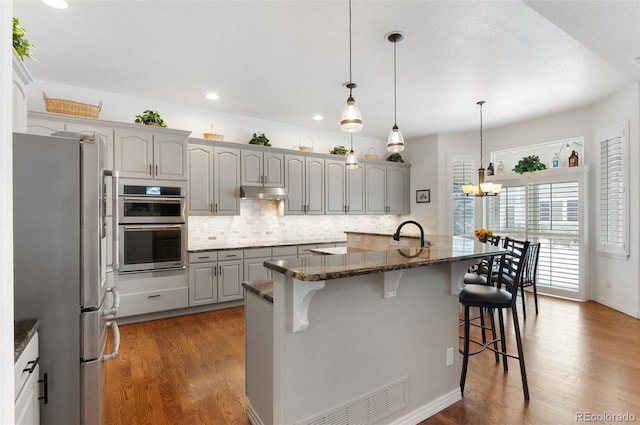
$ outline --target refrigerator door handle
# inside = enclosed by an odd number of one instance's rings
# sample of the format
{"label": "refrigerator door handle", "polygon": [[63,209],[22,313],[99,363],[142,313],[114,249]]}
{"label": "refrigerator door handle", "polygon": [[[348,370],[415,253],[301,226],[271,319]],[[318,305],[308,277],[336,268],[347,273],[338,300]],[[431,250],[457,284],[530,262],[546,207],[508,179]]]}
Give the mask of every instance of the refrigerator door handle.
{"label": "refrigerator door handle", "polygon": [[[113,223],[112,230],[112,267],[114,271],[118,271],[120,269],[119,258],[119,240],[118,223]],[[111,170],[112,180],[112,215],[116,221],[119,216],[118,206],[119,206],[118,198],[119,194],[118,192],[119,184],[119,172],[116,170]]]}
{"label": "refrigerator door handle", "polygon": [[120,335],[118,326],[116,321],[111,321],[107,323],[108,327],[112,328],[114,337],[113,339],[114,343],[114,348],[111,354],[103,354],[100,358],[101,361],[104,362],[116,359],[119,353],[120,341]]}
{"label": "refrigerator door handle", "polygon": [[111,287],[107,289],[107,291],[113,294],[113,303],[110,309],[103,310],[102,315],[105,316],[112,316],[115,318],[118,312],[120,301],[120,296],[119,292],[116,287]]}

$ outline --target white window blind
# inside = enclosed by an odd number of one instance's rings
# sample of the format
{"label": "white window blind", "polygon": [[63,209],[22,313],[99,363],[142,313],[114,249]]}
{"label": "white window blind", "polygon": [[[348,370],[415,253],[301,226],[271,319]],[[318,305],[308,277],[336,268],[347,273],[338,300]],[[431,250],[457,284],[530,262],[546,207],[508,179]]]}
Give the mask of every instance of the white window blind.
{"label": "white window blind", "polygon": [[452,232],[453,235],[473,235],[475,219],[475,197],[465,195],[462,190],[462,185],[472,183],[474,174],[476,172],[474,162],[470,160],[451,160],[452,194],[452,203],[453,219],[452,223],[453,227]]}
{"label": "white window blind", "polygon": [[599,178],[599,231],[598,236],[599,242],[598,251],[607,255],[620,256],[624,258],[628,257],[628,222],[627,203],[625,191],[628,177],[626,157],[625,153],[627,149],[628,140],[626,136],[627,132],[624,125],[599,134],[598,138],[600,149]]}
{"label": "white window blind", "polygon": [[488,225],[498,235],[541,243],[537,279],[537,285],[577,294],[580,288],[580,261],[581,217],[580,182],[570,178],[565,181],[538,183],[529,183],[519,186],[504,187],[499,196],[488,200]]}

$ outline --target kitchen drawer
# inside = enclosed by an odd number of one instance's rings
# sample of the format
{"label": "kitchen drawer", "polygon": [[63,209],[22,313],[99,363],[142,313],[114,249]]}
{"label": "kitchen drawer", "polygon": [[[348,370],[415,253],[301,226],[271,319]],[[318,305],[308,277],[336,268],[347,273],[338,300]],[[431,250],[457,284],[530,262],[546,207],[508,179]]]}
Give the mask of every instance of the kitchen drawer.
{"label": "kitchen drawer", "polygon": [[170,270],[168,271],[162,271],[139,273],[127,273],[118,275],[116,285],[120,294],[134,294],[146,292],[184,288],[188,287],[188,275],[187,270]]}
{"label": "kitchen drawer", "polygon": [[214,262],[218,260],[218,251],[205,251],[203,252],[189,253],[189,263]]}
{"label": "kitchen drawer", "polygon": [[183,288],[171,289],[121,295],[121,300],[118,315],[120,317],[130,316],[150,313],[170,310],[188,307],[188,287]]}
{"label": "kitchen drawer", "polygon": [[235,260],[242,259],[243,257],[243,252],[242,248],[237,250],[228,250],[218,251],[218,261]]}
{"label": "kitchen drawer", "polygon": [[296,256],[298,252],[297,250],[297,246],[293,245],[295,246],[287,246],[273,247],[272,250],[273,251],[272,256],[275,260],[276,259],[284,257]]}
{"label": "kitchen drawer", "polygon": [[269,247],[265,248],[259,248],[245,249],[244,252],[244,258],[246,259],[259,258],[270,258],[272,255],[272,249]]}
{"label": "kitchen drawer", "polygon": [[36,332],[31,339],[15,363],[14,370],[15,377],[14,392],[14,396],[17,398],[30,375],[29,371],[32,367],[34,362],[39,358],[39,350],[38,333]]}

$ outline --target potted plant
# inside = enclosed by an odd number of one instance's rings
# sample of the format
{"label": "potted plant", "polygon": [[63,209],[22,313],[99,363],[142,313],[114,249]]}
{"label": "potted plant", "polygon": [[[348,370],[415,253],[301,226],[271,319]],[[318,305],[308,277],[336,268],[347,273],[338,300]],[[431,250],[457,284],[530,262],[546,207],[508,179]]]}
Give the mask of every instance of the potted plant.
{"label": "potted plant", "polygon": [[13,16],[13,46],[17,54],[21,60],[24,60],[24,57],[28,57],[34,59],[30,52],[30,50],[34,47],[25,37],[25,30],[19,24],[19,20]]}
{"label": "potted plant", "polygon": [[253,134],[251,140],[250,138],[249,144],[268,146],[271,146],[269,140],[264,133],[258,132],[254,133]]}
{"label": "potted plant", "polygon": [[157,111],[149,110],[145,110],[142,114],[138,115],[137,114],[134,122],[137,124],[154,125],[162,127],[167,127],[167,125],[161,117]]}
{"label": "potted plant", "polygon": [[390,155],[389,155],[386,160],[389,161],[393,162],[397,162],[404,163],[404,161],[399,153],[394,153]]}
{"label": "potted plant", "polygon": [[346,156],[348,153],[349,152],[347,148],[341,145],[337,145],[339,146],[336,146],[331,150],[328,152],[331,154]]}
{"label": "potted plant", "polygon": [[525,172],[531,172],[539,170],[543,170],[546,169],[546,165],[540,162],[538,155],[531,155],[522,158],[514,167],[512,170],[513,171],[521,174]]}

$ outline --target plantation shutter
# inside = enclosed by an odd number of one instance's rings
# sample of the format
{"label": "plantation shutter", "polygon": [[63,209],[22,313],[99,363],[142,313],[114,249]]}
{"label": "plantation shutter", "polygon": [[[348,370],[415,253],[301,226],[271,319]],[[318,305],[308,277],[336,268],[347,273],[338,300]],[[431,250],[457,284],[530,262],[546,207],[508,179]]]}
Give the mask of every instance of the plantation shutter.
{"label": "plantation shutter", "polygon": [[475,217],[475,197],[465,195],[462,190],[462,185],[471,183],[475,172],[475,165],[473,161],[469,160],[453,160],[451,163],[452,181],[453,185],[452,194],[453,227],[452,232],[453,235],[473,235]]}

